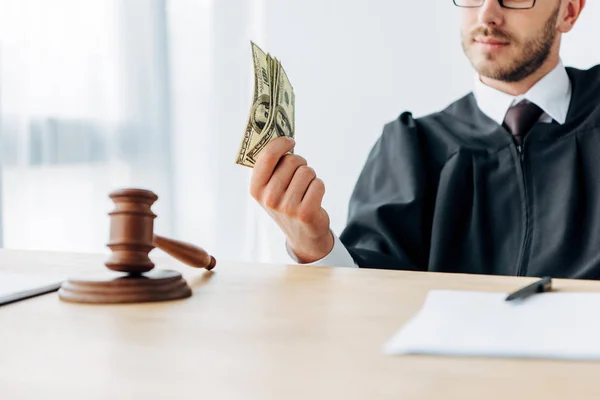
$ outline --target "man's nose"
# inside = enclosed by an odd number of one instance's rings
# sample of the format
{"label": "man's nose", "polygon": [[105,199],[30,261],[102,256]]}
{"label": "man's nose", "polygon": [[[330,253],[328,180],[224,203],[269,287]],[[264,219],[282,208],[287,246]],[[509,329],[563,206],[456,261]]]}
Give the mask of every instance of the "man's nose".
{"label": "man's nose", "polygon": [[504,10],[501,6],[499,0],[485,0],[483,4],[479,10],[479,22],[483,25],[488,25],[501,26],[504,21]]}

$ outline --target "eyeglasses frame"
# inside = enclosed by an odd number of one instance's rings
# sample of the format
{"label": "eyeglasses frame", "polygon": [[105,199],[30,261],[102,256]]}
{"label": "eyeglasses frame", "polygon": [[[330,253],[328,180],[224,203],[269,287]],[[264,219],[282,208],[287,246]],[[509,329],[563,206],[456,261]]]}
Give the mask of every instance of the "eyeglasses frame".
{"label": "eyeglasses frame", "polygon": [[[533,0],[533,3],[531,7],[524,8],[512,7],[508,7],[504,5],[504,0],[498,0],[498,2],[502,8],[514,10],[527,10],[532,9],[535,7],[537,0]],[[453,0],[454,5],[460,8],[478,8],[483,6],[486,0],[481,0],[481,4],[476,6],[462,6],[458,4],[457,3],[458,0]]]}

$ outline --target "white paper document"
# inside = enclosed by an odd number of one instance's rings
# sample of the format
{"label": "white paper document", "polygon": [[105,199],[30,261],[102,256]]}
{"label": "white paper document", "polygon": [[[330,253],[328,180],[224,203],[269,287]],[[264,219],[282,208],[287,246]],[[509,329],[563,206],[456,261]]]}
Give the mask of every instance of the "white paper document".
{"label": "white paper document", "polygon": [[536,294],[524,300],[505,302],[507,293],[490,293],[459,291],[430,291],[422,309],[397,332],[383,347],[386,354],[426,354],[431,355],[527,358],[540,358],[600,360],[600,293],[564,293],[552,292]]}
{"label": "white paper document", "polygon": [[54,276],[38,276],[12,273],[0,272],[0,305],[9,304],[16,301],[57,290],[60,286],[62,281]]}

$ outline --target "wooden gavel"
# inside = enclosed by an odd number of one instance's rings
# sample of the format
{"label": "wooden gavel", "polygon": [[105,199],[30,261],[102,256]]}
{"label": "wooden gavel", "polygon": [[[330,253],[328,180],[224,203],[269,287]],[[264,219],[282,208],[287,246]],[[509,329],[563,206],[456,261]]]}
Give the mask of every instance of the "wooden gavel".
{"label": "wooden gavel", "polygon": [[216,265],[216,261],[214,257],[210,255],[203,249],[197,246],[179,241],[167,238],[154,234],[153,237],[153,245],[186,265],[196,268],[203,268],[211,271]]}
{"label": "wooden gavel", "polygon": [[152,192],[140,189],[124,189],[111,192],[109,196],[116,206],[110,213],[110,237],[107,245],[111,250],[110,256],[104,265],[119,274],[105,270],[71,277],[62,284],[58,294],[60,299],[68,302],[100,304],[132,303],[181,299],[192,296],[192,291],[180,272],[164,269],[154,269],[155,265],[149,258],[149,252],[155,248],[159,248],[176,259],[192,267],[210,270],[215,267],[217,261],[202,248],[153,234],[155,214],[151,210],[151,206],[159,197]]}
{"label": "wooden gavel", "polygon": [[216,265],[216,260],[203,249],[193,245],[164,237],[154,234],[154,220],[156,216],[151,209],[152,205],[159,197],[151,191],[139,189],[123,189],[112,192],[109,196],[115,204],[115,209],[109,213],[110,219],[110,237],[108,245],[112,252],[105,264],[111,270],[135,274],[141,274],[151,270],[155,267],[148,255],[151,250],[156,247],[183,263],[192,267],[212,270]]}

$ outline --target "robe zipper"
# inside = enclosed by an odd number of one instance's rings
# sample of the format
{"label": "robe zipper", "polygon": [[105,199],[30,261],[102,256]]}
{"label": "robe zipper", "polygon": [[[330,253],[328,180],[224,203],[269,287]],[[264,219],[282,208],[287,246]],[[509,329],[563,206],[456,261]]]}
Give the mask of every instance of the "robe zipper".
{"label": "robe zipper", "polygon": [[516,276],[523,276],[525,268],[526,253],[529,248],[530,226],[529,216],[528,197],[527,185],[525,173],[524,160],[523,147],[517,144],[516,147],[518,155],[522,187],[523,188],[525,207],[525,229],[523,241],[521,249],[521,253],[516,267]]}

